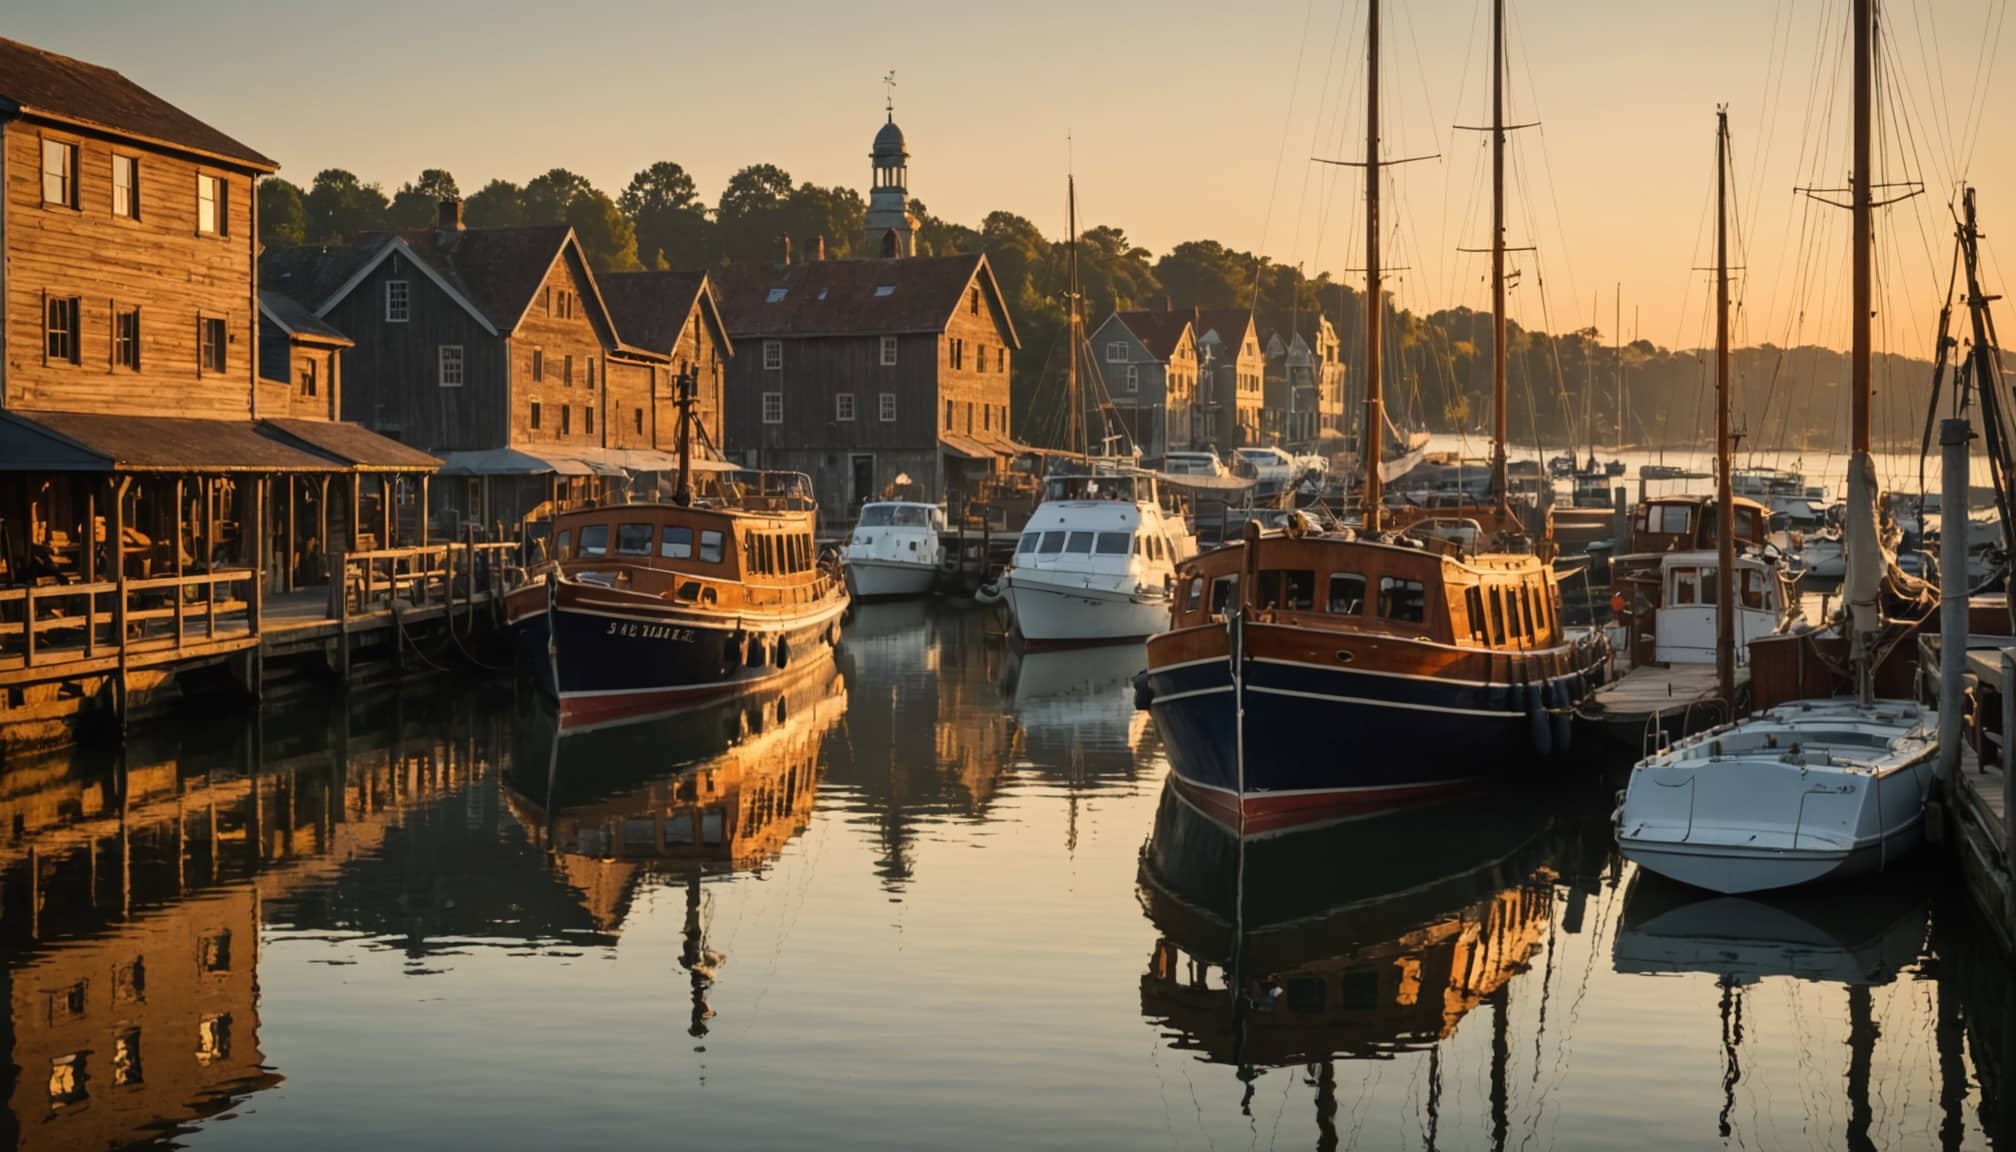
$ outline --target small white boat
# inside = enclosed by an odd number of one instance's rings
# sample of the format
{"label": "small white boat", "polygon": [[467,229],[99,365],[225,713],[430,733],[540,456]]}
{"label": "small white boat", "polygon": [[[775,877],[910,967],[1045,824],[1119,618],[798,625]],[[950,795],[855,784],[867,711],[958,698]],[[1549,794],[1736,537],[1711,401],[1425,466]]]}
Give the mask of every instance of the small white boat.
{"label": "small white boat", "polygon": [[1937,754],[1937,713],[1910,701],[1882,700],[1866,706],[1843,698],[1789,703],[1689,738],[1635,766],[1616,818],[1621,853],[1644,869],[1693,886],[1727,894],[1759,891],[1881,870],[1917,845]]}
{"label": "small white boat", "polygon": [[935,505],[911,501],[884,501],[865,504],[844,552],[847,581],[853,596],[865,599],[921,596],[930,592],[937,578],[941,557],[941,538],[946,526],[943,511]]}
{"label": "small white boat", "polygon": [[1141,639],[1168,630],[1176,566],[1196,553],[1192,537],[1180,518],[1165,514],[1158,503],[1154,477],[1138,471],[1052,477],[1046,482],[1045,499],[1028,520],[1011,565],[998,583],[1025,641],[1039,645],[1106,643]]}

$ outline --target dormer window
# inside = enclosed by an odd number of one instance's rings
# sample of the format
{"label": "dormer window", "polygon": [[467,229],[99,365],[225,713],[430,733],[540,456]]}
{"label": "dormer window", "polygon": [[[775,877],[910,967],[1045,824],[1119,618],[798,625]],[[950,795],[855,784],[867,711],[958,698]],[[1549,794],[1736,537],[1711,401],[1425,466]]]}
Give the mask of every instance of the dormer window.
{"label": "dormer window", "polygon": [[784,301],[788,294],[788,288],[779,287],[769,289],[765,302],[772,304],[778,303]]}

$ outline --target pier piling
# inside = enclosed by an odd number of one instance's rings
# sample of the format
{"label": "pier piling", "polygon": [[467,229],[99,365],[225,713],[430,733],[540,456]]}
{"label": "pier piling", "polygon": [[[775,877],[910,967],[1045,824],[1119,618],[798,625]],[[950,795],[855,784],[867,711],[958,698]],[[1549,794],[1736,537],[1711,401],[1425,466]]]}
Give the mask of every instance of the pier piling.
{"label": "pier piling", "polygon": [[1962,418],[1941,421],[1940,438],[1942,452],[1940,582],[1940,633],[1939,750],[1936,773],[1943,788],[1954,781],[1961,753],[1968,617],[1967,557],[1968,539],[1967,499],[1969,422]]}

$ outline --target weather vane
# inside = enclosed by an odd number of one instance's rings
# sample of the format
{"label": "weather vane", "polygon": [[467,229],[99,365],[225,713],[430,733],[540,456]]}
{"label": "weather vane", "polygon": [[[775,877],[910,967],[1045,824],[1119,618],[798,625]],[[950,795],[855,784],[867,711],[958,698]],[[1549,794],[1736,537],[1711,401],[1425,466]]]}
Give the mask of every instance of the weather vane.
{"label": "weather vane", "polygon": [[891,69],[884,76],[885,92],[885,111],[889,119],[893,123],[893,90],[896,85],[895,70]]}

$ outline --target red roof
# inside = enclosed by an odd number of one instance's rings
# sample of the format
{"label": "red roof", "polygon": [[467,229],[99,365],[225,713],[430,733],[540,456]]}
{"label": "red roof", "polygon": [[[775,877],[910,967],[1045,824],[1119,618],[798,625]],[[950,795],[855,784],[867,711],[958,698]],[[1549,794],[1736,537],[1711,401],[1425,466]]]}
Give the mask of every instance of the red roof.
{"label": "red roof", "polygon": [[[983,254],[962,255],[864,260],[814,260],[788,265],[763,262],[732,263],[721,271],[716,281],[721,313],[731,337],[801,337],[856,334],[943,333],[972,286],[985,291],[1006,318],[1007,311]],[[1020,348],[1011,320],[1004,320],[1007,345]]]}
{"label": "red roof", "polygon": [[0,37],[0,112],[75,124],[226,160],[259,172],[275,172],[277,163],[145,90],[116,71]]}
{"label": "red roof", "polygon": [[1161,311],[1133,311],[1116,313],[1117,318],[1144,346],[1155,359],[1164,363],[1170,360],[1181,341],[1184,332],[1190,328],[1193,312],[1165,310]]}

